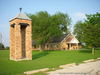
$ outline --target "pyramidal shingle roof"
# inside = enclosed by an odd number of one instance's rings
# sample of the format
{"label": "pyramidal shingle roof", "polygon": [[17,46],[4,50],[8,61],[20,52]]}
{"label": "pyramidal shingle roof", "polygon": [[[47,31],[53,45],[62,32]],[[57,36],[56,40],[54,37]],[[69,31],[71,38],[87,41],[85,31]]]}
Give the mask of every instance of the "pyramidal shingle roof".
{"label": "pyramidal shingle roof", "polygon": [[15,18],[20,19],[31,20],[25,13],[21,13],[21,11],[19,14],[12,19],[10,20],[17,19]]}

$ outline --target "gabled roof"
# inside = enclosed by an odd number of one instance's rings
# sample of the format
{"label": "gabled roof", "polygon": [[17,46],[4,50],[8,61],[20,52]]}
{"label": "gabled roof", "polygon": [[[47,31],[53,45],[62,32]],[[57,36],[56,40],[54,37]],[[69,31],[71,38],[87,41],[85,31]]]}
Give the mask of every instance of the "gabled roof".
{"label": "gabled roof", "polygon": [[61,37],[53,38],[54,39],[50,42],[48,43],[57,43],[62,42],[66,40],[66,43],[79,43],[79,42],[75,37],[73,34],[69,33],[70,34],[63,34]]}
{"label": "gabled roof", "polygon": [[68,37],[68,34],[64,34],[60,37],[54,37],[51,42],[48,43],[56,43],[61,42],[67,35]]}
{"label": "gabled roof", "polygon": [[19,14],[12,19],[10,20],[16,19],[20,19],[31,20],[25,13],[21,13],[21,11]]}
{"label": "gabled roof", "polygon": [[[49,43],[48,41],[48,45],[50,43],[59,43],[65,41],[67,42],[65,43],[79,43],[79,42],[75,37],[73,34],[69,33],[70,34],[64,34],[60,37],[53,38]],[[32,44],[35,45],[37,43],[33,40]]]}
{"label": "gabled roof", "polygon": [[74,35],[72,35],[70,36],[66,39],[67,44],[68,43],[78,43],[80,42],[76,39]]}

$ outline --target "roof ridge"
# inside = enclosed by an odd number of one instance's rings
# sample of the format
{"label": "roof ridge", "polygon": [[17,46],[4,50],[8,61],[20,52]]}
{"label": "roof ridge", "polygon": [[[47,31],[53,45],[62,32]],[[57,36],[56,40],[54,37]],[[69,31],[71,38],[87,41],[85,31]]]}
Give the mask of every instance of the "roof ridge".
{"label": "roof ridge", "polygon": [[25,13],[20,12],[19,14],[18,14],[12,19],[10,21],[14,19],[20,19],[31,20]]}

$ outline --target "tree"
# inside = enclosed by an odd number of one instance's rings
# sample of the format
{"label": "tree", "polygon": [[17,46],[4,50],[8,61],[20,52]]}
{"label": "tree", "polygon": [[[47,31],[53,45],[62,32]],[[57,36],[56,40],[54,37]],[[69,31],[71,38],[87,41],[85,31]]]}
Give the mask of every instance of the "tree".
{"label": "tree", "polygon": [[92,48],[97,47],[99,46],[100,48],[100,13],[98,13],[94,14],[86,15],[87,19],[83,22],[78,22],[75,24],[74,33],[75,33],[78,38],[79,36],[79,40],[83,42],[88,46]]}
{"label": "tree", "polygon": [[0,44],[0,50],[5,49],[4,45],[1,43]]}
{"label": "tree", "polygon": [[89,32],[88,33],[84,33],[85,35],[83,36],[88,38],[84,39],[84,40],[87,44],[88,45],[92,47],[95,47],[100,46],[100,13],[95,13],[97,14],[90,15],[86,15],[87,17],[86,22],[85,20],[86,24],[85,28],[86,26],[85,31],[85,32]]}
{"label": "tree", "polygon": [[5,46],[5,50],[9,50],[10,48],[8,45],[6,48]]}
{"label": "tree", "polygon": [[85,42],[83,40],[83,33],[84,23],[82,21],[78,21],[75,25],[74,28],[74,34],[75,34],[77,39],[81,42]]}
{"label": "tree", "polygon": [[32,32],[33,36],[32,37],[34,41],[35,39],[36,44],[44,44],[49,42],[53,39],[52,38],[61,36],[63,32],[67,32],[66,33],[68,32],[68,28],[67,27],[70,23],[70,19],[68,15],[63,13],[60,13],[60,12],[53,15],[47,14],[49,13],[45,11],[41,11],[35,14],[28,14],[28,15],[32,20]]}

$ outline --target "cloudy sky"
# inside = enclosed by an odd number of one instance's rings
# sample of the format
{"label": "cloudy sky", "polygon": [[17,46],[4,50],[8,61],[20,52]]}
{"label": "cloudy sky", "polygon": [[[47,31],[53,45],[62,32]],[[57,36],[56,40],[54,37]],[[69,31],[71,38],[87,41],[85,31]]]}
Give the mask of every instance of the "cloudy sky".
{"label": "cloudy sky", "polygon": [[[39,11],[46,11],[51,14],[53,14],[60,11],[61,12],[66,13],[71,17],[72,21],[71,31],[72,29],[73,31],[73,27],[75,23],[79,20],[84,20],[86,18],[85,14],[95,14],[96,12],[100,12],[100,0],[0,0],[0,33],[2,33],[3,41],[3,42],[5,46],[9,46],[9,20],[11,19],[19,13],[19,8],[21,7],[23,8],[23,12],[28,13],[35,13]],[[0,38],[1,40],[1,35]]]}

